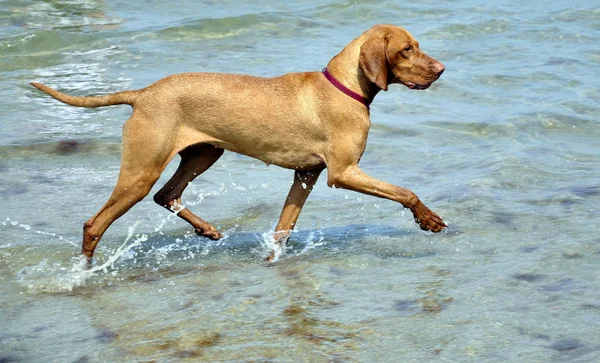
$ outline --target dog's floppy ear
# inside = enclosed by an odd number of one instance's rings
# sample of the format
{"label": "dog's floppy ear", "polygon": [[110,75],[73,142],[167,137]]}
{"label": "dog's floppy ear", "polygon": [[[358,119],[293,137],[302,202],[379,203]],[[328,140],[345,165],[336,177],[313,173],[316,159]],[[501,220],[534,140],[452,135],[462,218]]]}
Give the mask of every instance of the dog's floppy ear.
{"label": "dog's floppy ear", "polygon": [[366,41],[361,47],[361,49],[359,61],[360,67],[369,80],[377,85],[382,90],[387,91],[388,87],[387,76],[388,78],[388,67],[387,56],[386,54],[388,41],[387,37],[382,37],[380,38],[374,38]]}

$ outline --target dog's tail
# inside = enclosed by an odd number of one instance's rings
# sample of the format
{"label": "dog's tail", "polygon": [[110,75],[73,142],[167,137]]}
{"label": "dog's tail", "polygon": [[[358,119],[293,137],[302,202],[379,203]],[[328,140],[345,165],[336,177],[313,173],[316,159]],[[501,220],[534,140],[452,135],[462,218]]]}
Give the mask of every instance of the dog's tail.
{"label": "dog's tail", "polygon": [[81,97],[71,96],[58,91],[42,84],[34,82],[32,82],[31,85],[58,100],[62,102],[73,106],[94,108],[104,106],[124,104],[128,104],[134,106],[135,101],[140,91],[125,91],[107,95],[99,96]]}

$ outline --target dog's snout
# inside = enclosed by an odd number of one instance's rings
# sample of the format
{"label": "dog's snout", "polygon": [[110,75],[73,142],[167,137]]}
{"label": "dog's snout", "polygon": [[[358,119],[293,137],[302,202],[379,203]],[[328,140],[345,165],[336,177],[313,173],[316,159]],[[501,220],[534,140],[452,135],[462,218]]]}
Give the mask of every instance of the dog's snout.
{"label": "dog's snout", "polygon": [[441,74],[445,71],[445,67],[442,63],[438,62],[436,62],[433,67],[434,69],[434,71],[437,77],[441,76]]}

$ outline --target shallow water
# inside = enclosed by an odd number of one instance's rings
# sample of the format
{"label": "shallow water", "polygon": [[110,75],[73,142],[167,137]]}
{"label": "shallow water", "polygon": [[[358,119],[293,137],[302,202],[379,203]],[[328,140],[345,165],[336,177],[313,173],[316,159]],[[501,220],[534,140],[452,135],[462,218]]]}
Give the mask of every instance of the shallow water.
{"label": "shallow water", "polygon": [[[600,124],[600,8],[591,1],[525,2],[521,1],[479,2],[306,1],[299,3],[211,1],[192,2],[64,1],[0,1],[0,196],[3,204],[0,221],[0,361],[50,362],[153,361],[439,361],[600,362],[600,284],[599,280]],[[82,222],[97,211],[110,194],[119,170],[121,125],[131,112],[127,106],[89,110],[62,105],[28,86],[29,81],[39,81],[76,95],[98,94],[143,87],[167,75],[187,71],[218,71],[272,76],[294,71],[318,71],[349,41],[375,23],[393,23],[410,29],[426,52],[445,63],[447,71],[429,90],[417,92],[396,85],[378,96],[371,108],[373,125],[361,167],[373,176],[412,189],[451,226],[438,235],[420,232],[409,213],[394,203],[326,186],[322,177],[308,201],[284,254],[277,263],[265,265],[266,237],[275,224],[294,173],[229,153],[185,191],[184,203],[223,231],[226,237],[216,243],[193,235],[190,227],[146,198],[112,226],[99,245],[93,270],[82,271],[78,258]],[[155,193],[175,169],[175,160],[154,189]]]}

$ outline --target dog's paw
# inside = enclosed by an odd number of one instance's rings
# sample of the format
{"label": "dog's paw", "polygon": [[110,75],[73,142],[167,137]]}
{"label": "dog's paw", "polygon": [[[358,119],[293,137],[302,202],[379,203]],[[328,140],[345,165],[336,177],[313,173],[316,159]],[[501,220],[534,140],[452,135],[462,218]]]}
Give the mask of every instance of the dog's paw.
{"label": "dog's paw", "polygon": [[202,228],[196,229],[196,234],[206,237],[212,240],[218,240],[222,238],[223,237],[221,233],[219,233],[217,229],[211,225],[209,225],[205,228]]}
{"label": "dog's paw", "polygon": [[419,225],[422,230],[427,231],[431,231],[437,233],[447,226],[440,217],[421,202],[419,201],[415,207],[413,211],[415,222]]}
{"label": "dog's paw", "polygon": [[269,263],[274,262],[274,261],[276,257],[275,254],[276,256],[275,250],[271,250],[269,254],[264,258],[264,261]]}

